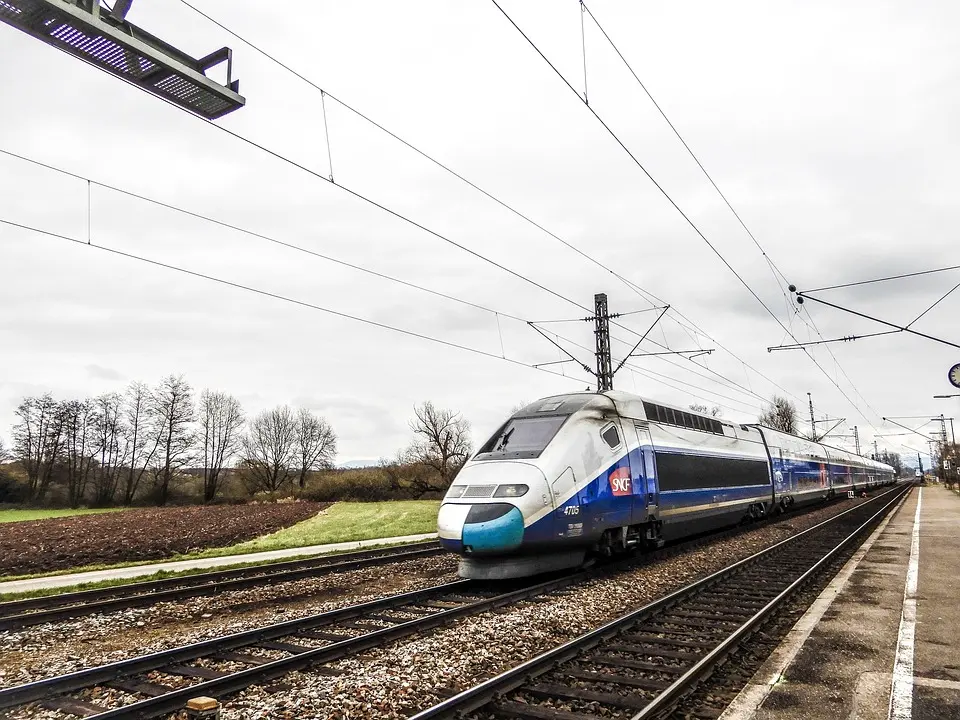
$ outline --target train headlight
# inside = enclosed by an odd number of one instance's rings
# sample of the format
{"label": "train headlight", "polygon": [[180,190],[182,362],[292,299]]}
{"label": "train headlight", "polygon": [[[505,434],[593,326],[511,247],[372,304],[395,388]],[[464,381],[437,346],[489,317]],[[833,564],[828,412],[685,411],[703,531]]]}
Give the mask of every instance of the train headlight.
{"label": "train headlight", "polygon": [[446,498],[449,498],[453,499],[462,497],[462,496],[466,490],[467,486],[463,485],[453,485],[447,490]]}
{"label": "train headlight", "polygon": [[498,486],[494,494],[494,497],[502,498],[503,497],[520,497],[527,493],[530,488],[524,484],[503,484]]}

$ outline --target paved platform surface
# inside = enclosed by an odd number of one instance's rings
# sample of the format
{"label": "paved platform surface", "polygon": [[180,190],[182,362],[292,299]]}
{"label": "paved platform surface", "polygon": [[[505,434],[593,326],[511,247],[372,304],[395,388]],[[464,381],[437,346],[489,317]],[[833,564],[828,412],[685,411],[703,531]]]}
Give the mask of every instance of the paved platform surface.
{"label": "paved platform surface", "polygon": [[164,562],[95,571],[43,577],[16,581],[0,582],[0,594],[24,592],[40,589],[71,586],[110,579],[129,578],[152,575],[160,571],[178,571],[213,568],[246,563],[254,563],[362,549],[380,545],[410,543],[437,538],[436,533],[414,535],[318,545],[239,555],[234,555],[179,561]]}
{"label": "paved platform surface", "polygon": [[849,720],[960,720],[960,497],[939,485],[914,488],[896,514],[886,521],[850,561],[725,713],[720,720],[807,720],[823,718]]}

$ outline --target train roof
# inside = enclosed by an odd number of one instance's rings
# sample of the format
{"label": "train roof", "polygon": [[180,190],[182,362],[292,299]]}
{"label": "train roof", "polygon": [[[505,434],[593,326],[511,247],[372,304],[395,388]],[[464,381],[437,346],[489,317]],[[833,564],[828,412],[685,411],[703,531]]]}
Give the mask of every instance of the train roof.
{"label": "train roof", "polygon": [[726,425],[757,429],[823,448],[829,458],[841,459],[868,467],[894,470],[891,466],[821,442],[816,442],[798,435],[783,432],[758,423],[750,423],[742,424],[716,418],[712,416],[658,401],[649,400],[634,394],[616,390],[612,390],[601,393],[595,392],[570,393],[542,398],[525,406],[515,413],[515,417],[532,416],[547,414],[565,415],[582,410],[594,409],[600,411],[615,409],[622,417],[643,418],[647,417],[644,402],[651,403],[686,413],[718,421]]}

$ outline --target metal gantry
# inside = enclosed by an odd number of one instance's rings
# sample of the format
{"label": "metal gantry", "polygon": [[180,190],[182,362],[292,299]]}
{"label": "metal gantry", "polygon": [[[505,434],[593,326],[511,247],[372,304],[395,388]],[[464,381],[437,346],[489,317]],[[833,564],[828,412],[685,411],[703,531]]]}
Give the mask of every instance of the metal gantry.
{"label": "metal gantry", "polygon": [[[198,60],[129,22],[126,17],[133,0],[117,0],[112,8],[101,6],[100,0],[0,0],[0,21],[32,36],[174,104],[208,119],[218,118],[245,105],[245,100],[239,93],[239,81],[232,79],[232,49],[224,47]],[[226,84],[222,85],[206,76],[205,71],[226,62]]]}

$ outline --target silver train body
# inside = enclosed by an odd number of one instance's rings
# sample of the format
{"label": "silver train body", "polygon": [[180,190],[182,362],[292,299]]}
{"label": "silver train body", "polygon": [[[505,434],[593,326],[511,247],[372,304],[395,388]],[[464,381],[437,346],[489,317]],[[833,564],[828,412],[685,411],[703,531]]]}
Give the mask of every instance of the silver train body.
{"label": "silver train body", "polygon": [[462,555],[459,573],[464,577],[492,579],[522,576],[579,566],[592,554],[609,555],[693,534],[850,491],[856,492],[895,482],[894,468],[857,455],[761,426],[735,424],[616,391],[601,393],[577,393],[540,399],[514,414],[463,467],[445,496],[438,514],[438,532],[442,545]]}

